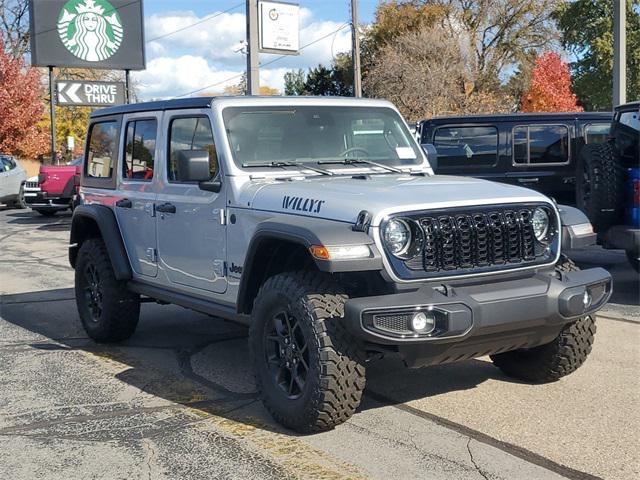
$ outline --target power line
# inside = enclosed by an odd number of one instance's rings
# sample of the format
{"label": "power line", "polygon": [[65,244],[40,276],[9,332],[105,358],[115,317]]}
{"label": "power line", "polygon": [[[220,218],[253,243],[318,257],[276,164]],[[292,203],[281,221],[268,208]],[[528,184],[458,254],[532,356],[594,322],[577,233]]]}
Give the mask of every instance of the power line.
{"label": "power line", "polygon": [[[223,84],[240,77],[245,73],[243,72],[240,73],[220,81],[183,94],[172,97],[175,98],[179,98],[189,96],[216,86]],[[337,33],[345,28],[345,27],[350,26],[350,23],[345,23],[338,28],[300,47],[299,52]],[[259,64],[261,67],[265,67],[283,59],[290,55],[281,55],[267,62]]]}
{"label": "power line", "polygon": [[244,1],[223,11],[219,12],[214,15],[204,18],[191,24],[185,26],[178,29],[155,37],[147,40],[145,43],[147,43],[161,39],[193,27],[200,24],[211,20],[222,15],[238,8],[244,5]]}

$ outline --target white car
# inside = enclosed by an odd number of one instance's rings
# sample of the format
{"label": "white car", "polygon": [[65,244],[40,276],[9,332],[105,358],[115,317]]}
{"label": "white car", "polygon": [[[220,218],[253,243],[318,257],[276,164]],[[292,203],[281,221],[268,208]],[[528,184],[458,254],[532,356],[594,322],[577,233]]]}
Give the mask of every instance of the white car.
{"label": "white car", "polygon": [[27,175],[25,170],[15,158],[9,155],[0,154],[0,204],[5,204],[17,208],[25,208],[23,192],[23,186]]}

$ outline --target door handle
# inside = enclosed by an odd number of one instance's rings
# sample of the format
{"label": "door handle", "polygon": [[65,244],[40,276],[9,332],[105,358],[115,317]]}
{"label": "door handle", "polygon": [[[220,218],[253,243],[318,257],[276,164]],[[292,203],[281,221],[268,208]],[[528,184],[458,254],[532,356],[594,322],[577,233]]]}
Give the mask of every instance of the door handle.
{"label": "door handle", "polygon": [[121,199],[116,202],[116,206],[122,208],[132,208],[132,201],[126,198],[122,199]]}
{"label": "door handle", "polygon": [[535,183],[539,182],[539,178],[535,177],[536,178],[519,178],[518,181],[520,183]]}
{"label": "door handle", "polygon": [[166,213],[176,213],[176,206],[170,203],[162,203],[164,204],[156,205],[156,208],[155,208],[157,212]]}

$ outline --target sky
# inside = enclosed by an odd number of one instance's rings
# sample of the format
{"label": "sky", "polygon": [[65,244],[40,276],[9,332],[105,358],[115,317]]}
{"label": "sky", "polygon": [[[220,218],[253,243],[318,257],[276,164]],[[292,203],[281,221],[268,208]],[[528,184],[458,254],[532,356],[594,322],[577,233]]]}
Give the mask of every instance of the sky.
{"label": "sky", "polygon": [[[219,94],[228,86],[237,84],[246,67],[246,56],[238,51],[245,36],[245,0],[148,0],[144,2],[147,70],[131,73],[141,100],[205,94]],[[350,19],[350,0],[299,0],[300,9],[300,46],[325,37],[302,50],[298,56],[283,56],[260,54],[260,62],[265,65],[260,70],[260,83],[282,91],[284,87],[284,73],[293,69],[315,67],[318,63],[329,64],[335,54],[350,50],[351,36],[349,25]],[[360,0],[359,22],[371,23],[378,0]]]}

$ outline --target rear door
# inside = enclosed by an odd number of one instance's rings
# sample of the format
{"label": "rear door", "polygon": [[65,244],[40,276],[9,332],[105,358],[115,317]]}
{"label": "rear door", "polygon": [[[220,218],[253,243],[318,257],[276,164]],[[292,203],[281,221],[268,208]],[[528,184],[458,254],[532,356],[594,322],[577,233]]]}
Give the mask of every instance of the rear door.
{"label": "rear door", "polygon": [[162,118],[162,112],[152,113],[146,112],[137,114],[126,115],[123,119],[121,150],[118,176],[119,186],[119,198],[115,203],[115,211],[132,268],[136,274],[155,278],[158,272],[155,205],[157,171],[155,167],[160,153],[161,140],[158,136]]}
{"label": "rear door", "polygon": [[214,139],[211,122],[209,117],[210,109],[194,109],[181,111],[166,111],[162,127],[167,137],[166,165],[162,172],[163,178],[156,203],[158,242],[160,264],[169,282],[177,286],[188,287],[196,291],[222,293],[227,290],[226,268],[225,181],[219,193],[201,190],[196,183],[187,182],[180,178],[176,160],[181,150],[208,152],[212,178],[220,174],[216,146],[222,139]]}

